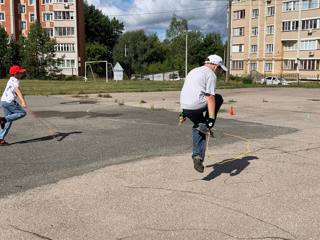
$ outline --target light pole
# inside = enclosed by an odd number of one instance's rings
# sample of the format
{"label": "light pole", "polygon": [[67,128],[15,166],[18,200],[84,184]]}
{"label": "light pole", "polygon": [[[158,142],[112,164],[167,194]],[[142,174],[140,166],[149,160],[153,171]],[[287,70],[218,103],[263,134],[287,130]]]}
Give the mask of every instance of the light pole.
{"label": "light pole", "polygon": [[190,30],[185,30],[186,34],[185,45],[185,79],[188,73],[188,32],[192,31]]}
{"label": "light pole", "polygon": [[186,78],[188,71],[188,30],[186,30],[186,40],[185,55],[185,78]]}
{"label": "light pole", "polygon": [[226,75],[225,82],[227,82],[229,81],[230,73],[230,63],[231,53],[230,55],[231,49],[231,19],[232,21],[231,17],[232,11],[231,13],[232,7],[232,2],[233,1],[229,0],[228,5],[228,36],[227,47],[226,62],[227,70]]}

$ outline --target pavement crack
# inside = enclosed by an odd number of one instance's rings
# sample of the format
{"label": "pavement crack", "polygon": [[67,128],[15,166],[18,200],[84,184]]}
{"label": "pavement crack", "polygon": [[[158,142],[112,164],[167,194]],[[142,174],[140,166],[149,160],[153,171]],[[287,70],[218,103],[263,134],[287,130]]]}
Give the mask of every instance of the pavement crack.
{"label": "pavement crack", "polygon": [[229,185],[245,184],[259,183],[263,183],[263,178],[264,178],[266,174],[255,173],[253,174],[260,175],[259,179],[258,179],[254,181],[240,181],[229,183],[228,181],[234,177],[232,176],[230,176],[224,180],[224,184]]}
{"label": "pavement crack", "polygon": [[[272,150],[280,152],[280,154],[286,154],[297,157],[304,159],[308,159],[313,160],[315,159],[309,157],[300,155],[295,152],[299,152],[308,151],[319,148],[309,148],[296,150],[290,151],[284,150],[279,147],[262,147],[250,152],[252,153],[256,153],[263,150]],[[315,164],[313,165],[320,166],[316,164]],[[271,153],[271,155],[273,154],[275,153]]]}
{"label": "pavement crack", "polygon": [[285,192],[289,190],[290,189],[295,188],[299,186],[305,186],[303,185],[307,186],[307,184],[303,182],[300,182],[302,183],[288,185],[285,189],[276,190],[274,191],[270,191],[259,195],[253,196],[255,197],[250,198],[251,200],[261,198],[268,196],[272,194],[275,194]]}
{"label": "pavement crack", "polygon": [[37,237],[41,239],[49,240],[53,240],[53,239],[39,234],[34,232],[22,229],[13,225],[8,225],[11,227],[16,230],[26,233],[30,234]]}
{"label": "pavement crack", "polygon": [[143,228],[146,230],[162,232],[172,232],[191,231],[199,231],[204,232],[202,231],[219,233],[221,234],[235,239],[246,240],[262,240],[266,239],[283,240],[293,240],[292,238],[288,238],[275,236],[271,236],[255,237],[242,237],[236,236],[226,232],[221,231],[217,229],[212,229],[194,228],[190,228],[172,229],[168,229],[150,228]]}
{"label": "pavement crack", "polygon": [[136,234],[137,235],[132,235],[118,238],[115,239],[117,240],[123,240],[128,239],[139,236]]}
{"label": "pavement crack", "polygon": [[295,235],[287,230],[275,224],[271,223],[259,218],[249,214],[249,213],[236,209],[235,209],[231,207],[224,206],[218,203],[204,199],[199,198],[201,199],[200,200],[222,208],[239,214],[250,218],[263,223],[270,226],[274,227],[279,230],[288,234],[292,237],[294,238],[292,239],[297,239]]}
{"label": "pavement crack", "polygon": [[168,188],[154,187],[136,186],[122,186],[124,187],[132,189],[145,189],[158,190],[174,192],[183,193],[187,193],[187,194],[203,196],[208,197],[213,197],[219,200],[224,201],[230,201],[228,202],[239,204],[239,202],[224,198],[220,198],[216,196],[203,193],[199,192],[190,191],[186,190],[172,189]]}
{"label": "pavement crack", "polygon": [[[214,197],[209,195],[202,193],[190,191],[173,189],[168,188],[152,187],[131,186],[130,186],[123,186],[125,187],[135,189],[146,189],[159,190],[176,192],[189,194],[194,196],[203,201],[219,207],[228,210],[239,214],[245,216],[273,227],[283,232],[288,234],[296,240],[296,236],[292,233],[281,227],[275,224],[271,223],[242,211],[235,209],[231,207],[224,206],[216,202],[211,201],[201,198],[199,198],[199,196],[210,197]],[[239,204],[238,202],[230,200],[226,200],[234,203]],[[224,199],[221,199],[217,198],[217,199],[222,200]]]}

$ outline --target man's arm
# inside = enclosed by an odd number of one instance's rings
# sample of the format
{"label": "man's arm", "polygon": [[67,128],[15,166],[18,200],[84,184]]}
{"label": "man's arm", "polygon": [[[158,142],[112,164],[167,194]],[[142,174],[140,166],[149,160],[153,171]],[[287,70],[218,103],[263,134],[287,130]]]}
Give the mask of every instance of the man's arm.
{"label": "man's arm", "polygon": [[208,95],[210,96],[206,96],[208,109],[209,118],[215,119],[215,107],[216,105],[215,100],[215,96],[213,95]]}
{"label": "man's arm", "polygon": [[214,95],[211,95],[207,96],[207,101],[208,113],[209,117],[210,118],[206,119],[206,126],[210,129],[212,129],[215,123],[215,110],[216,106],[215,101],[215,97]]}
{"label": "man's arm", "polygon": [[18,86],[15,90],[16,93],[20,101],[22,107],[26,107],[26,102],[24,97],[19,87]]}

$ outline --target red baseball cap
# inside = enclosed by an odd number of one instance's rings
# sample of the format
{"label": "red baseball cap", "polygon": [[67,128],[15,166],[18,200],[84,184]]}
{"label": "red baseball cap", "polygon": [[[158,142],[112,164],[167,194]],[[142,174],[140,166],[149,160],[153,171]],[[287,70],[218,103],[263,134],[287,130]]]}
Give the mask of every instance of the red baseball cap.
{"label": "red baseball cap", "polygon": [[28,70],[24,69],[21,67],[17,65],[14,65],[10,67],[9,72],[10,75],[13,75],[17,73],[22,73],[27,71]]}

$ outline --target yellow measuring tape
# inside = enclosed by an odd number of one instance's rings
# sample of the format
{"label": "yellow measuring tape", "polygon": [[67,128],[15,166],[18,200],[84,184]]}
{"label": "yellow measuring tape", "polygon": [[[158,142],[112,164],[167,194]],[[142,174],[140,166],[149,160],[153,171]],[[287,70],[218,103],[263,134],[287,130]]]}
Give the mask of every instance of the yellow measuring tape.
{"label": "yellow measuring tape", "polygon": [[[247,156],[251,151],[252,153],[251,146],[251,141],[247,138],[240,136],[224,132],[222,132],[224,135],[239,139],[245,142],[245,150],[241,153],[231,158],[229,161],[233,161],[240,158]],[[206,152],[209,148],[210,136],[210,133],[208,133],[206,137]],[[207,154],[207,159],[215,159],[214,154],[210,153],[212,154]],[[216,130],[215,128],[214,130]]]}

